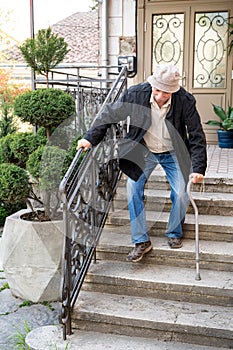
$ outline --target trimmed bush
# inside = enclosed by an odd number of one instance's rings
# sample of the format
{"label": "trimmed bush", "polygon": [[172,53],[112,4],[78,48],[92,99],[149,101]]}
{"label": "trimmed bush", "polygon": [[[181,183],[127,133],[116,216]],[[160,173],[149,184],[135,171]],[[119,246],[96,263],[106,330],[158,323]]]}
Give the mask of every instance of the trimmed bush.
{"label": "trimmed bush", "polygon": [[40,146],[30,155],[26,164],[26,168],[27,170],[30,174],[37,182],[39,181],[40,173],[41,161],[43,153],[45,149],[45,146]]}
{"label": "trimmed bush", "polygon": [[65,92],[61,90],[53,88],[42,88],[44,89],[35,90],[27,92],[17,97],[14,104],[14,113],[24,122],[28,122],[33,125],[37,125],[42,126],[46,128],[46,133],[48,139],[51,134],[51,127],[57,127],[63,121],[71,116],[75,113],[75,102],[72,96]]}
{"label": "trimmed bush", "polygon": [[5,221],[6,218],[16,212],[22,209],[28,208],[24,200],[23,202],[19,202],[11,203],[0,202],[0,225],[4,225]]}
{"label": "trimmed bush", "polygon": [[27,169],[31,176],[36,179],[39,185],[40,192],[40,196],[42,199],[46,218],[47,217],[54,218],[56,215],[60,205],[59,196],[59,186],[61,181],[68,166],[66,161],[66,157],[67,153],[65,150],[55,146],[41,146],[31,154],[28,160],[27,165]]}
{"label": "trimmed bush", "polygon": [[3,163],[14,163],[14,156],[13,156],[11,148],[12,134],[10,134],[1,138],[0,139],[0,164]]}
{"label": "trimmed bush", "polygon": [[66,55],[69,51],[68,46],[64,39],[57,34],[53,33],[51,27],[46,28],[48,29],[40,29],[34,38],[27,39],[19,48],[26,62],[32,69],[36,73],[44,75],[46,77],[47,87],[48,85],[48,73],[60,63],[63,61]]}
{"label": "trimmed bush", "polygon": [[29,157],[26,167],[31,176],[37,180],[40,184],[41,189],[50,191],[53,190],[57,190],[60,183],[66,170],[67,166],[65,162],[67,153],[65,150],[55,146],[41,146],[33,152]]}
{"label": "trimmed bush", "polygon": [[22,132],[20,133],[16,133],[8,135],[0,139],[0,163],[12,163],[21,167],[24,168],[26,167],[26,163],[30,154],[42,144],[46,144],[47,138],[43,136],[31,133],[32,132]]}
{"label": "trimmed bush", "polygon": [[0,205],[0,225],[4,225],[5,220],[8,215],[9,215],[7,211],[4,207]]}
{"label": "trimmed bush", "polygon": [[13,204],[17,202],[26,202],[30,192],[29,180],[27,172],[23,169],[13,164],[2,163],[0,166],[0,202],[9,203]]}

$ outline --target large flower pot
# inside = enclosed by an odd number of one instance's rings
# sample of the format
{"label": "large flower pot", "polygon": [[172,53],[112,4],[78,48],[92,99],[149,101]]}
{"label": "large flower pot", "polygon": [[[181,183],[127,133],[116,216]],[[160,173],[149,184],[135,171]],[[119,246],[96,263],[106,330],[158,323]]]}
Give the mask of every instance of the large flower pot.
{"label": "large flower pot", "polygon": [[218,140],[218,144],[220,148],[233,148],[233,131],[217,130]]}
{"label": "large flower pot", "polygon": [[21,217],[27,210],[21,210],[7,218],[4,227],[1,246],[2,254],[3,268],[12,293],[14,296],[37,303],[44,301],[55,301],[59,299],[59,295],[61,275],[61,266],[63,239],[63,233],[62,229],[63,225],[62,221],[35,222],[21,219]]}

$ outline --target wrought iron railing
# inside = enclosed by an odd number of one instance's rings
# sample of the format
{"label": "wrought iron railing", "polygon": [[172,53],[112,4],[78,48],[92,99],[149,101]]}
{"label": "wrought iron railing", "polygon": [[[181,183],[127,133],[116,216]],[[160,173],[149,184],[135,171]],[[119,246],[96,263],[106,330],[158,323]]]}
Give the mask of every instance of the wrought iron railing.
{"label": "wrought iron railing", "polygon": [[[61,295],[61,307],[60,322],[63,326],[63,338],[66,339],[66,335],[72,333],[71,314],[87,272],[93,258],[95,258],[96,246],[98,242],[108,214],[117,186],[121,173],[118,164],[118,139],[122,137],[124,129],[122,124],[119,124],[110,126],[103,141],[97,146],[84,153],[82,149],[78,151],[60,185],[61,198],[63,205],[64,231],[64,244],[62,268]],[[99,114],[106,104],[117,100],[122,91],[126,88],[127,82],[126,73],[128,72],[123,68],[112,87],[99,112]]]}
{"label": "wrought iron railing", "polygon": [[[118,66],[102,66],[82,65],[78,66],[74,65],[60,65],[49,72],[48,81],[49,87],[62,89],[72,95],[76,103],[76,130],[79,135],[83,134],[90,126],[94,116],[96,115],[103,104],[108,94],[118,75]],[[47,86],[47,82],[45,76],[37,76],[35,80],[35,88],[38,89]],[[102,70],[108,69],[108,79],[102,79]]]}

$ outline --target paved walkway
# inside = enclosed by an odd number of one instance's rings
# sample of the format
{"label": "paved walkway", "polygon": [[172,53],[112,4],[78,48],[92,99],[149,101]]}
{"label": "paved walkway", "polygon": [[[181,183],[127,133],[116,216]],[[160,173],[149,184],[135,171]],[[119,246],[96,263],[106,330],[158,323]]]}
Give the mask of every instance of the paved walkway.
{"label": "paved walkway", "polygon": [[[17,332],[24,333],[25,323],[26,321],[31,329],[46,325],[53,325],[58,324],[59,303],[51,303],[51,308],[47,306],[39,304],[34,304],[30,306],[24,306],[23,301],[12,296],[9,289],[1,289],[7,282],[4,275],[4,272],[1,265],[1,255],[0,257],[0,322],[1,326],[0,339],[0,350],[11,350],[15,349],[15,340],[12,338]],[[218,146],[208,145],[208,164],[206,177],[219,179],[222,178],[233,179],[233,149],[220,149]]]}
{"label": "paved walkway", "polygon": [[233,149],[230,149],[220,148],[217,146],[213,145],[209,145],[207,150],[208,152],[208,163],[206,175],[208,177],[218,178],[222,177],[223,178],[229,178],[233,179]]}

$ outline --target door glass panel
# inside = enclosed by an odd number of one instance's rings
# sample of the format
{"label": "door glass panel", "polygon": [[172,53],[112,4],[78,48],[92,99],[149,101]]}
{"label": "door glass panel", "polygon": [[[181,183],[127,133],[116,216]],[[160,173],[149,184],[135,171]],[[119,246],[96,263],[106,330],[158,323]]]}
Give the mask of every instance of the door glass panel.
{"label": "door glass panel", "polygon": [[184,47],[183,49],[184,37],[184,14],[183,13],[179,14],[167,14],[153,15],[152,23],[152,70],[155,71],[156,66],[159,64],[164,64],[171,63],[177,66],[182,74],[183,60],[183,55]]}
{"label": "door glass panel", "polygon": [[215,12],[209,13],[195,13],[195,39],[194,62],[194,67],[193,88],[224,88],[226,84],[227,50],[227,24],[228,12]]}

